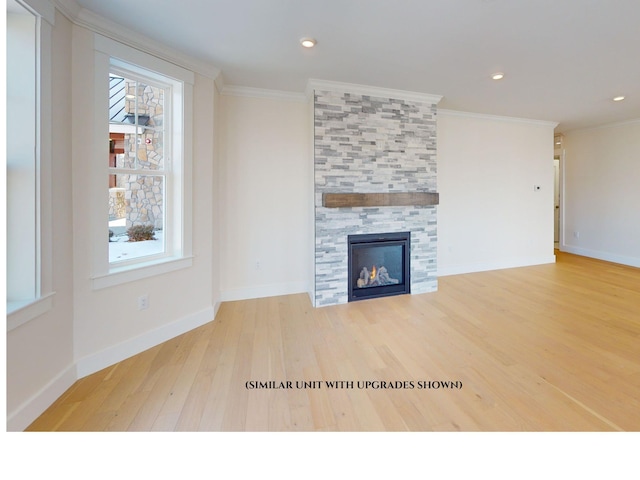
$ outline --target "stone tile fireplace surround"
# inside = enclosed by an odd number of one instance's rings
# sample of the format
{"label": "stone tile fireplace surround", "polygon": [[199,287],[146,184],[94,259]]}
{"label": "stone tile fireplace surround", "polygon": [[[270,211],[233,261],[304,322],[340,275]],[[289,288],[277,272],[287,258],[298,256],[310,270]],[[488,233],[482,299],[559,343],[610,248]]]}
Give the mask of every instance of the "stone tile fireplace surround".
{"label": "stone tile fireplace surround", "polygon": [[436,192],[437,182],[436,159],[436,105],[441,97],[384,90],[363,91],[357,88],[326,88],[314,85],[314,140],[315,278],[314,303],[316,307],[346,303],[348,299],[348,235],[385,233],[407,231],[411,232],[410,269],[411,293],[423,293],[437,290],[437,207],[433,205],[360,206],[335,208],[323,205],[323,194],[346,193],[394,193]]}

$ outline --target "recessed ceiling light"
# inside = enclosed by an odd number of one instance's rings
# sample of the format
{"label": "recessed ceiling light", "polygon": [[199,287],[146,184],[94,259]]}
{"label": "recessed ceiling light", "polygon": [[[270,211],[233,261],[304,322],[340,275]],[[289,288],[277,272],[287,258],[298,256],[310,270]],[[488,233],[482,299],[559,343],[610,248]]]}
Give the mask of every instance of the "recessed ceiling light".
{"label": "recessed ceiling light", "polygon": [[306,48],[311,48],[315,46],[317,42],[316,41],[315,39],[311,38],[302,38],[300,41],[301,45]]}
{"label": "recessed ceiling light", "polygon": [[624,100],[625,98],[624,96],[620,95],[621,96],[617,96],[613,98],[613,102],[614,101],[618,102]]}
{"label": "recessed ceiling light", "polygon": [[500,72],[497,72],[493,74],[492,73],[491,78],[494,80],[500,80],[504,78],[504,73]]}

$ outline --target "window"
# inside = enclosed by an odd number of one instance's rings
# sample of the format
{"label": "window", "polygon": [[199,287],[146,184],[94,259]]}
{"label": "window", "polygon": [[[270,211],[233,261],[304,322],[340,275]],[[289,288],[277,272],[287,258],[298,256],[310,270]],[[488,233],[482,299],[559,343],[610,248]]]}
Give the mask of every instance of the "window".
{"label": "window", "polygon": [[14,303],[31,301],[38,297],[38,288],[37,261],[38,257],[37,226],[38,222],[37,203],[36,119],[34,114],[36,110],[36,17],[16,3],[7,14],[7,198],[8,205],[7,216],[7,300]]}
{"label": "window", "polygon": [[104,105],[96,113],[96,140],[94,167],[100,174],[100,184],[95,188],[101,195],[95,215],[102,220],[96,223],[94,234],[96,244],[93,281],[94,288],[102,288],[191,265],[191,215],[190,188],[191,156],[190,126],[193,73],[99,35],[95,35],[96,67],[95,74],[97,105]]}
{"label": "window", "polygon": [[7,242],[6,249],[7,284],[6,291],[8,326],[9,331],[51,309],[52,304],[50,255],[46,255],[51,244],[51,234],[50,177],[49,172],[51,160],[50,46],[51,28],[54,12],[48,5],[32,0],[17,1],[9,0],[6,5],[7,37],[6,155]]}
{"label": "window", "polygon": [[166,193],[170,186],[170,168],[165,168],[164,148],[170,151],[170,138],[165,139],[165,131],[171,131],[170,112],[171,86],[161,84],[150,79],[136,76],[126,70],[112,68],[109,77],[109,174],[108,182],[109,194],[109,262],[113,265],[138,261],[142,257],[151,257],[164,254],[172,248],[165,248],[164,236]]}

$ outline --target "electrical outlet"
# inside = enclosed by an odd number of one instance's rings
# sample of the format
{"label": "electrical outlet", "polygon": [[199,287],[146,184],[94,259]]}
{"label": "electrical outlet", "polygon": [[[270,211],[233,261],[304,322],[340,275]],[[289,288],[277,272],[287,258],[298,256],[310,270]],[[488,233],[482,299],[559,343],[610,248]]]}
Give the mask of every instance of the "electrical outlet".
{"label": "electrical outlet", "polygon": [[580,236],[580,232],[578,231],[574,231],[573,234],[574,238],[578,239]]}
{"label": "electrical outlet", "polygon": [[255,265],[255,269],[258,270],[260,270],[261,266],[259,261],[256,261]]}
{"label": "electrical outlet", "polygon": [[150,308],[149,307],[149,299],[148,294],[145,294],[138,297],[138,310],[142,310]]}

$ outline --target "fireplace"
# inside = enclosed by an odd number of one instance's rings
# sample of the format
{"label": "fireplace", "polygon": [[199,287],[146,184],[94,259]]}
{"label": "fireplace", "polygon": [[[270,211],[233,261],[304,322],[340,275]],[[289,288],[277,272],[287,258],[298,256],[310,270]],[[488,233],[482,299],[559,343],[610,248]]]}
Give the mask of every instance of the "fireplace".
{"label": "fireplace", "polygon": [[398,232],[396,233],[388,233],[357,235],[348,235],[348,301],[355,301],[365,299],[410,293],[410,232]]}
{"label": "fireplace", "polygon": [[[314,189],[313,214],[314,228],[312,298],[314,307],[336,305],[373,296],[405,293],[418,294],[437,291],[437,206],[439,202],[437,191],[437,106],[440,96],[310,80],[313,91],[313,171]],[[349,257],[354,249],[360,252],[362,246],[358,241],[350,248],[348,236],[375,234],[379,232],[410,232],[410,245],[396,247],[406,259],[399,262],[402,267],[399,272],[393,272],[385,259],[365,258],[362,265],[353,266]],[[365,266],[370,275],[376,265],[375,280],[380,265],[385,267],[379,282],[364,282],[360,277]],[[399,282],[385,285],[379,285],[387,276]],[[378,234],[373,239],[386,236]]]}

